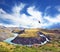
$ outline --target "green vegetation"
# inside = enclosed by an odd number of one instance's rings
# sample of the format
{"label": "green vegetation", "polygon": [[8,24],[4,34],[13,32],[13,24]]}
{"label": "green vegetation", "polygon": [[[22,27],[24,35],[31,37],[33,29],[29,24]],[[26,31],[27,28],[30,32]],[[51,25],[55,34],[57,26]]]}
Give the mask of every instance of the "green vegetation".
{"label": "green vegetation", "polygon": [[46,44],[47,45],[40,46],[36,46],[38,47],[34,46],[30,47],[26,46],[14,45],[9,44],[4,42],[0,42],[0,52],[60,52],[60,43],[55,41],[53,42],[52,40],[51,42]]}

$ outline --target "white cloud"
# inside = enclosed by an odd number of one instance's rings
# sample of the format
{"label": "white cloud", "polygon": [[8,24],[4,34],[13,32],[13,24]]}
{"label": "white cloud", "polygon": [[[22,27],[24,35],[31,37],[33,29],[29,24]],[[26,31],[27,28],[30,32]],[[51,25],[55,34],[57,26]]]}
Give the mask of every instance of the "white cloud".
{"label": "white cloud", "polygon": [[[21,3],[19,6],[15,5],[12,9],[13,13],[9,14],[7,13],[2,9],[0,9],[0,18],[5,19],[9,19],[14,23],[9,24],[11,25],[7,24],[0,23],[0,25],[3,25],[7,27],[17,27],[15,26],[19,27],[32,28],[44,28],[49,26],[53,24],[54,23],[58,23],[59,22],[60,24],[60,17],[59,19],[60,15],[58,15],[54,18],[52,18],[49,16],[44,16],[44,19],[42,16],[42,12],[41,12],[37,10],[36,9],[34,6],[29,7],[28,6],[27,11],[31,16],[27,16],[26,14],[20,14],[20,12],[25,6],[26,5]],[[45,22],[46,19],[48,22]],[[39,23],[40,20],[41,23]],[[50,8],[49,6],[48,9]],[[46,10],[47,10],[47,9],[46,8]]]}
{"label": "white cloud", "polygon": [[15,17],[19,17],[20,16],[20,12],[24,7],[26,5],[21,3],[20,5],[15,5],[12,9],[13,13],[12,13]]}
{"label": "white cloud", "polygon": [[[30,24],[31,28],[36,28],[41,27],[39,23],[38,22],[39,19],[41,21],[42,18],[40,17],[42,17],[40,12],[35,10],[33,7],[29,7],[27,11],[30,15],[31,13],[31,16],[28,16],[24,14],[20,14],[20,11],[23,9],[25,5],[23,4],[22,4],[19,6],[12,7],[14,8],[12,9],[13,13],[11,14],[5,13],[6,12],[2,9],[0,12],[4,13],[3,14],[0,14],[1,17],[0,18],[7,19],[9,19],[13,22],[15,23],[11,25],[6,24],[8,25],[3,24],[5,25],[3,26],[14,26],[12,25],[16,26],[20,26],[20,25],[24,27],[28,28],[28,24],[29,26]],[[34,20],[35,19],[37,20]]]}
{"label": "white cloud", "polygon": [[54,19],[53,17],[51,18],[50,16],[46,16],[45,19],[49,21],[51,23],[60,23],[60,14],[58,14]]}
{"label": "white cloud", "polygon": [[27,11],[32,17],[37,19],[38,20],[42,21],[42,12],[37,11],[35,8],[36,7],[29,7],[27,10]]}

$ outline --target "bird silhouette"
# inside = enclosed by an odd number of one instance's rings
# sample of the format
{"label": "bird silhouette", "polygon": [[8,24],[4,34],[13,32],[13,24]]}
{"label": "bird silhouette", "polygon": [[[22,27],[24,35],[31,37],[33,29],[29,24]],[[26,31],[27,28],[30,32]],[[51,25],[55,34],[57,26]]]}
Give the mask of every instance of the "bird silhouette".
{"label": "bird silhouette", "polygon": [[41,23],[39,20],[38,23]]}

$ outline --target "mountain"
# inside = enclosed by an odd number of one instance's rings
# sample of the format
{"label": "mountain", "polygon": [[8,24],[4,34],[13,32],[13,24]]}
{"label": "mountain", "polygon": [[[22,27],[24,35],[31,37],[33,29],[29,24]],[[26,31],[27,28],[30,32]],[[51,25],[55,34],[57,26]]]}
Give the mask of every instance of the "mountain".
{"label": "mountain", "polygon": [[9,28],[3,27],[5,26],[0,26],[0,41],[2,41],[12,36],[13,36]]}
{"label": "mountain", "polygon": [[[18,27],[8,27],[0,26],[0,41],[2,41],[6,39],[14,36],[13,33],[17,33],[19,35],[13,40],[11,41],[13,42],[17,41],[17,40],[22,38],[23,40],[23,38],[27,39],[27,38],[33,40],[33,37],[35,39],[40,39],[38,41],[42,40],[41,39],[41,38],[38,34],[38,32],[42,33],[47,37],[51,40],[49,41],[59,41],[60,39],[60,29],[46,29],[38,28],[32,29],[34,28],[26,29],[28,28],[22,29],[21,29]],[[43,41],[44,41],[44,40],[43,39]],[[31,38],[32,38],[32,39],[31,39]]]}
{"label": "mountain", "polygon": [[20,31],[20,28],[18,27],[7,27],[0,25],[0,41],[2,41],[6,39],[14,36],[13,33],[13,31]]}
{"label": "mountain", "polygon": [[[38,29],[37,27],[36,29],[24,29],[24,31],[23,30],[20,30],[20,31],[14,31],[17,32],[19,35],[14,40],[12,40],[12,42],[18,44],[28,45],[28,44],[41,44],[41,42],[44,42],[46,39],[45,37],[47,37],[48,39],[51,40],[49,41],[50,42],[50,41],[60,41],[60,30],[58,30],[58,29],[56,30],[56,29],[52,29],[52,30],[50,29],[50,30],[49,29]],[[38,33],[40,33],[43,34],[43,37],[40,37],[40,35]],[[44,37],[44,36],[46,36]]]}
{"label": "mountain", "polygon": [[[49,37],[53,40],[54,39],[59,39],[60,41],[59,37],[60,39],[60,29],[51,29],[53,30],[49,29],[43,29],[39,28],[41,29],[37,28],[35,29],[31,28],[33,29],[24,29],[24,31],[17,36],[20,37],[39,37],[37,33],[40,32],[41,32],[47,36],[51,36]],[[13,30],[18,33],[22,31],[20,30]]]}
{"label": "mountain", "polygon": [[[4,27],[4,26],[0,26],[0,52],[20,52],[21,51],[21,52],[41,52],[42,51],[42,52],[60,52],[60,29],[42,29],[40,28],[40,29],[39,28],[34,29],[32,28],[32,29],[27,29],[26,28],[24,30],[21,30],[19,27]],[[43,41],[43,39],[41,37],[40,38],[38,33],[40,32],[41,34],[44,34],[46,37],[49,38],[50,41],[44,45],[42,46],[37,46],[35,43],[32,47],[28,47],[28,46],[20,46],[20,44],[18,45],[9,44],[5,42],[2,42],[3,40],[7,39],[13,36],[13,33],[17,33],[19,35],[15,39],[12,40],[12,42],[16,43],[17,40],[19,42],[21,39],[24,39],[23,41],[20,42],[24,42],[24,40],[29,39],[29,42],[31,43],[31,41],[33,42],[35,42],[35,41],[33,41],[33,40],[38,40],[40,44],[41,39]],[[30,41],[30,40],[32,40]],[[44,38],[44,37],[43,37]],[[45,39],[44,39],[45,40]],[[28,40],[27,40],[28,41]],[[39,41],[40,40],[40,41]],[[25,43],[24,44],[25,44]]]}

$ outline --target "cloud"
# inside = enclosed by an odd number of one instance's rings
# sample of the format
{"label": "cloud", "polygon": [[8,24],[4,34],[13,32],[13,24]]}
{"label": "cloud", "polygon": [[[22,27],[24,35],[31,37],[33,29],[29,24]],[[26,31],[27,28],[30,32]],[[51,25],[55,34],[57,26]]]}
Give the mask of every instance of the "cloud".
{"label": "cloud", "polygon": [[35,7],[32,6],[32,7],[27,8],[27,11],[32,17],[37,19],[38,20],[42,21],[42,12],[37,11],[35,8]]}
{"label": "cloud", "polygon": [[[13,26],[14,25],[15,26],[21,26],[26,28],[30,27],[28,28],[32,27],[30,28],[36,28],[41,27],[39,23],[38,24],[38,19],[39,21],[43,18],[40,17],[42,17],[40,12],[34,9],[34,7],[31,7],[27,8],[27,12],[32,16],[28,16],[25,14],[20,14],[20,12],[24,7],[26,5],[23,4],[18,5],[20,6],[14,6],[12,9],[13,13],[9,14],[7,13],[2,9],[0,9],[0,15],[1,17],[0,18],[7,19],[11,20],[13,23],[14,24],[10,23],[13,25],[9,25],[8,24],[3,26]],[[37,13],[37,14],[36,15],[36,13]]]}
{"label": "cloud", "polygon": [[59,14],[54,18],[49,17],[51,16],[46,16],[45,19],[52,23],[60,23],[60,14]]}
{"label": "cloud", "polygon": [[[29,16],[28,17],[25,13],[21,14],[20,12],[26,5],[21,3],[20,5],[15,5],[12,9],[12,13],[10,14],[6,13],[1,7],[0,12],[0,18],[4,19],[5,21],[6,19],[11,21],[11,24],[8,24],[0,23],[0,25],[3,25],[7,27],[18,27],[31,28],[46,28],[56,23],[60,23],[60,17],[59,19],[60,15],[59,13],[55,18],[51,18],[51,16],[46,16],[46,12],[50,7],[49,5],[45,10],[45,14],[43,18],[42,14],[43,13],[39,11],[34,7],[36,6],[31,6],[27,8],[27,13],[31,15]],[[39,23],[40,20],[41,23]]]}

